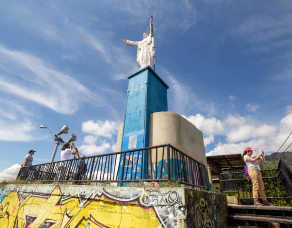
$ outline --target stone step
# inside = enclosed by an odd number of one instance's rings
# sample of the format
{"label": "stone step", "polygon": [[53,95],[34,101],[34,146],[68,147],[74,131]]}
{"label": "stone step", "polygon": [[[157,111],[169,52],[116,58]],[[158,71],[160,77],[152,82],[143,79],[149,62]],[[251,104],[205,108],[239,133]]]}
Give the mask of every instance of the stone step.
{"label": "stone step", "polygon": [[275,206],[262,206],[246,205],[231,205],[227,207],[230,209],[249,209],[258,210],[275,211],[291,211],[292,213],[292,207]]}
{"label": "stone step", "polygon": [[248,216],[255,217],[253,216],[266,218],[271,217],[272,217],[276,219],[290,219],[292,222],[292,216],[279,216],[271,215],[255,214],[248,214],[236,213],[231,214],[237,216]]}
{"label": "stone step", "polygon": [[236,214],[238,215],[230,215],[227,217],[237,220],[251,221],[266,222],[274,223],[287,224],[292,224],[292,219],[290,218],[283,218],[268,216],[270,217],[254,215],[251,216],[250,214],[248,215],[242,215]]}
{"label": "stone step", "polygon": [[[242,225],[238,225],[236,226],[231,226],[227,228],[246,228],[246,226]],[[259,228],[256,226],[247,226],[250,228]]]}

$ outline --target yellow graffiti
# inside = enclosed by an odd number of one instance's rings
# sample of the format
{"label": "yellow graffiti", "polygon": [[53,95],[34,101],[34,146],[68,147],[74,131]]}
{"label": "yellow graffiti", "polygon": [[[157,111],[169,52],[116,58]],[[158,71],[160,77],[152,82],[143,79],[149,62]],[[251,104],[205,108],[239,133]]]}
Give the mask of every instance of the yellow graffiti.
{"label": "yellow graffiti", "polygon": [[18,215],[18,227],[24,227],[29,225],[30,228],[39,227],[41,224],[45,227],[52,227],[54,224],[54,227],[62,227],[63,219],[66,211],[66,215],[76,207],[79,209],[79,203],[78,199],[74,197],[70,199],[70,203],[64,204],[66,205],[60,204],[60,200],[62,195],[60,188],[57,186],[50,195],[48,199],[40,196],[35,196],[31,195],[26,198],[20,205],[20,209]]}
{"label": "yellow graffiti", "polygon": [[133,200],[129,202],[122,199],[116,199],[103,193],[104,194],[91,196],[81,207],[78,195],[62,200],[62,193],[58,185],[48,197],[47,197],[30,194],[20,203],[18,195],[16,191],[9,193],[0,205],[0,221],[1,227],[9,228],[18,227],[27,227],[31,228],[44,227],[56,228],[87,227],[93,228],[102,227],[162,227],[161,223],[153,207],[146,207],[139,204],[139,198]]}
{"label": "yellow graffiti", "polygon": [[17,192],[16,191],[12,191],[6,196],[0,205],[0,223],[2,228],[13,228],[14,224],[17,214],[19,207],[19,197]]}
{"label": "yellow graffiti", "polygon": [[142,208],[137,201],[127,203],[123,202],[119,202],[112,199],[108,199],[103,195],[98,199],[92,199],[85,204],[80,211],[66,227],[78,227],[81,221],[84,225],[84,223],[89,221],[97,226],[95,227],[129,227],[129,224],[135,224],[134,228],[135,227],[159,227],[160,223],[153,208]]}

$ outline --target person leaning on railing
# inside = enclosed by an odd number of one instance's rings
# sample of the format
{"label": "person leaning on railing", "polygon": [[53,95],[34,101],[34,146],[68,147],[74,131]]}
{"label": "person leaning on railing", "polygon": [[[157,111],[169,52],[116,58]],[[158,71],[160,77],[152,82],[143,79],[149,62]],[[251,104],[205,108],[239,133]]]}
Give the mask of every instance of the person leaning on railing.
{"label": "person leaning on railing", "polygon": [[31,150],[28,152],[29,154],[25,156],[24,162],[22,167],[27,167],[32,166],[33,158],[33,156],[36,151],[32,150]]}
{"label": "person leaning on railing", "polygon": [[78,159],[77,166],[74,172],[74,181],[78,183],[78,181],[80,185],[82,185],[84,184],[83,180],[84,181],[86,177],[85,175],[87,167],[87,163],[86,165],[84,158],[86,157],[84,155],[80,156],[79,155],[78,150],[75,146],[77,152],[75,156],[74,154],[75,159]]}
{"label": "person leaning on railing", "polygon": [[[61,181],[61,180],[65,180],[69,171],[68,168],[68,166],[69,162],[65,161],[71,159],[70,158],[70,154],[75,155],[77,154],[77,151],[74,144],[71,146],[71,150],[70,148],[70,144],[69,142],[65,142],[61,150],[61,161],[64,161],[59,163],[58,173],[56,177],[56,180]],[[74,148],[74,149],[72,152],[72,148]]]}
{"label": "person leaning on railing", "polygon": [[[254,205],[257,206],[274,206],[274,204],[268,201],[267,202],[266,196],[264,192],[264,185],[261,172],[260,171],[259,164],[261,163],[264,152],[260,151],[259,155],[257,157],[253,158],[251,156],[253,152],[254,151],[256,151],[250,147],[246,147],[243,153],[242,157],[245,164],[248,168],[248,175],[252,181],[253,187],[253,191]],[[258,193],[259,193],[263,201],[263,203],[261,203],[258,199]]]}
{"label": "person leaning on railing", "polygon": [[[77,150],[74,144],[71,145],[71,149],[68,148],[70,148],[70,144],[69,142],[65,142],[63,145],[63,146],[61,150],[61,161],[68,160],[70,159],[70,154],[75,155],[77,154]],[[74,148],[73,152],[72,149],[72,148]]]}
{"label": "person leaning on railing", "polygon": [[[36,151],[32,150],[31,149],[28,153],[28,155],[26,155],[24,161],[22,165],[22,168],[24,168],[21,172],[21,178],[25,177],[25,179],[28,175],[28,167],[32,166],[33,159],[33,156]],[[32,174],[35,175],[36,173],[36,172],[34,167],[32,167]]]}

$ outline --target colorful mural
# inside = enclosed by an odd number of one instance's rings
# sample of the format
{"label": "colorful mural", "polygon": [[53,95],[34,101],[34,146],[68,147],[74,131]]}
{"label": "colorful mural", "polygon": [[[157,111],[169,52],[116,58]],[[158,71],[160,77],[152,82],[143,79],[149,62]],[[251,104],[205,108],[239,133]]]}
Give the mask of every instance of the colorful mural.
{"label": "colorful mural", "polygon": [[[62,190],[60,186],[48,185],[11,185],[0,188],[0,228],[98,228],[117,227],[121,228],[130,227],[149,228],[147,227],[164,228],[189,227],[226,227],[217,224],[223,224],[227,208],[223,210],[222,203],[226,201],[224,195],[211,193],[185,188],[138,188],[106,186],[78,186],[62,185]],[[220,211],[218,210],[216,204],[220,205]],[[194,225],[188,227],[188,223]],[[218,223],[221,218],[222,222]]]}
{"label": "colorful mural", "polygon": [[0,205],[0,223],[2,228],[24,227],[29,228],[39,227],[43,228],[64,227],[64,228],[71,227],[127,227],[131,224],[135,227],[163,227],[161,222],[153,205],[149,206],[142,205],[139,197],[132,199],[126,200],[115,198],[104,192],[97,194],[92,193],[87,199],[81,201],[79,196],[75,195],[71,197],[64,198],[58,185],[50,195],[45,195],[29,194],[22,200],[17,191],[12,191],[5,197]]}

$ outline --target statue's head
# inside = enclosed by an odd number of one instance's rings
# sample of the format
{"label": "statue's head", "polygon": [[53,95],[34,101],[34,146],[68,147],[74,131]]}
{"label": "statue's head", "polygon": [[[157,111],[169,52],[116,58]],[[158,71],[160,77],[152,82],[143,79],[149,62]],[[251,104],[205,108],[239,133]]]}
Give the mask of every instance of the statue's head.
{"label": "statue's head", "polygon": [[148,36],[148,34],[147,33],[143,33],[143,39],[147,38]]}

